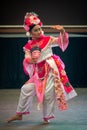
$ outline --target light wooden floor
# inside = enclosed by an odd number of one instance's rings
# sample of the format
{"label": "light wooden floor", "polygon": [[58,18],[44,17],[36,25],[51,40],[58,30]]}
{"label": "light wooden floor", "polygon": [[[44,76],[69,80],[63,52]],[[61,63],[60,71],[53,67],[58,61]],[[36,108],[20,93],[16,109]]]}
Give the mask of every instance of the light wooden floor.
{"label": "light wooden floor", "polygon": [[15,114],[16,109],[19,97],[20,91],[19,89],[1,89],[0,92],[0,130],[87,130],[87,88],[76,88],[76,90],[78,94],[78,96],[73,99],[72,99],[68,101],[68,105],[69,109],[66,111],[60,112],[55,106],[55,119],[53,119],[49,125],[42,125],[42,111],[38,111],[37,108],[37,106],[36,99],[34,99],[32,110],[30,115],[25,115],[22,121],[15,121],[8,124],[6,121],[9,117]]}

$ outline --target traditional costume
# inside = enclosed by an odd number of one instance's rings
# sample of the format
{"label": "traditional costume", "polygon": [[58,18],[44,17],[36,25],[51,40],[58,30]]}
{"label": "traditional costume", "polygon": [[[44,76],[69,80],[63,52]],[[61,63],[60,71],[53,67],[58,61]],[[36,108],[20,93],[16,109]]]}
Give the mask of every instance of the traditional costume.
{"label": "traditional costume", "polygon": [[[61,31],[59,35],[57,38],[50,36],[46,36],[43,34],[37,39],[35,39],[29,40],[23,48],[25,51],[29,51],[36,46],[40,48],[41,50],[41,54],[36,63],[35,64],[31,63],[29,63],[29,59],[25,58],[23,61],[24,72],[28,75],[29,75],[29,80],[22,86],[21,91],[19,102],[17,109],[17,114],[29,114],[31,110],[33,98],[36,94],[38,101],[38,109],[40,109],[40,105],[42,104],[43,108],[43,118],[44,120],[48,120],[52,118],[54,118],[54,112],[55,102],[56,100],[59,110],[65,110],[68,108],[67,104],[67,100],[68,100],[78,95],[70,83],[67,75],[65,71],[65,66],[63,62],[60,58],[60,57],[54,54],[53,55],[52,48],[55,45],[59,46],[62,50],[64,52],[68,46],[69,41],[68,40],[68,33],[66,32],[65,31],[62,35]],[[42,22],[35,16],[33,15],[34,16],[30,15],[34,18],[32,19],[34,20],[30,21],[30,17],[29,13],[26,18],[25,16],[25,24],[24,26],[27,31],[29,31],[30,24],[34,22],[31,22],[36,19],[38,21],[37,23],[41,25]]]}

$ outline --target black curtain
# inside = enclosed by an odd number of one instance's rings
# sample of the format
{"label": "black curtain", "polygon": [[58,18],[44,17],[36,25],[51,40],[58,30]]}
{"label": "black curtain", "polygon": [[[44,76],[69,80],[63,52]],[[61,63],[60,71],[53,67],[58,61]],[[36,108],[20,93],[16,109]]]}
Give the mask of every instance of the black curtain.
{"label": "black curtain", "polygon": [[[20,88],[28,78],[24,73],[23,70],[22,62],[24,57],[23,47],[26,42],[27,42],[27,38],[23,37],[1,37],[0,40],[0,76],[0,87],[1,89],[8,88]],[[87,51],[87,37],[70,37],[69,40],[69,45],[66,51],[64,52],[61,51],[59,47],[54,47],[53,50],[54,53],[60,56],[60,57],[63,61],[65,64],[65,68],[68,76],[70,80],[70,81],[74,87],[87,87]]]}
{"label": "black curtain", "polygon": [[23,46],[27,41],[27,39],[25,38],[19,38],[21,37],[17,38],[17,37],[15,38],[0,38],[0,54],[1,58],[0,69],[0,88],[19,88],[22,84],[23,83],[24,83],[27,77],[26,76],[23,71],[22,61],[24,56],[23,50]]}

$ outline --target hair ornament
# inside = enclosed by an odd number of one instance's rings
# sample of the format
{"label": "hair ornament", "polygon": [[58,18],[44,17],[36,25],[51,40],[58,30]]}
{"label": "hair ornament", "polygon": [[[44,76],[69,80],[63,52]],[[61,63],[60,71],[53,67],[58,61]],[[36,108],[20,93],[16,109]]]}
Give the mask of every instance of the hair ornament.
{"label": "hair ornament", "polygon": [[27,12],[24,18],[24,29],[27,31],[29,31],[30,27],[31,26],[39,24],[41,27],[42,25],[42,23],[38,17],[38,15],[36,13],[32,12],[29,13]]}

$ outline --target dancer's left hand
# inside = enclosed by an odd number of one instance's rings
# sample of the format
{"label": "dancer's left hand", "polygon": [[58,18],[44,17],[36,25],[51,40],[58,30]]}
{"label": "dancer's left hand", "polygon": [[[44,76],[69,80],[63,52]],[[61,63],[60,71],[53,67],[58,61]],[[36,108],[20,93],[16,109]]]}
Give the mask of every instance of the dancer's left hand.
{"label": "dancer's left hand", "polygon": [[60,25],[53,25],[55,26],[51,26],[51,28],[56,29],[62,33],[66,32],[65,31],[64,27]]}

